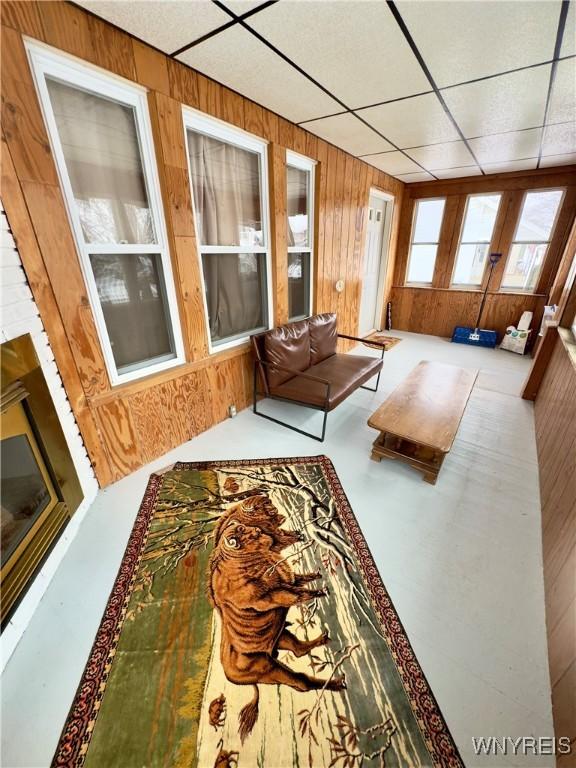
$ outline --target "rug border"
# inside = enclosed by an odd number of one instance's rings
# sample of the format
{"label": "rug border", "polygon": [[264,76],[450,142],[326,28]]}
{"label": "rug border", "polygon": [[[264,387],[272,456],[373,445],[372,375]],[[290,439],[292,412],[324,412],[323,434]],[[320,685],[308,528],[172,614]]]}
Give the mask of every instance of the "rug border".
{"label": "rug border", "polygon": [[[351,539],[372,605],[379,619],[411,707],[435,767],[442,768],[465,768],[460,753],[426,677],[418,661],[403,625],[383,582],[373,557],[332,462],[325,454],[309,456],[185,462],[176,462],[169,470],[195,469],[199,470],[260,465],[319,464],[332,493],[340,517]],[[163,478],[160,474],[153,473],[150,477],[129,538],[112,591],[108,600],[78,688],[61,734],[51,766],[55,768],[81,768],[86,755],[123,625],[137,570],[146,542],[158,491]]]}

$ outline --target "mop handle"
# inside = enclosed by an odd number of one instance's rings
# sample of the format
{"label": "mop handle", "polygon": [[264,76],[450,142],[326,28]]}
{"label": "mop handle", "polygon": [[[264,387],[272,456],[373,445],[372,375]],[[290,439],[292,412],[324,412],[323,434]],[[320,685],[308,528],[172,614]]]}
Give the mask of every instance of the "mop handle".
{"label": "mop handle", "polygon": [[479,311],[475,330],[478,330],[480,326],[480,323],[486,300],[488,291],[494,268],[496,264],[500,259],[502,255],[501,253],[491,253],[489,259],[490,257],[490,271],[489,276],[487,281]]}

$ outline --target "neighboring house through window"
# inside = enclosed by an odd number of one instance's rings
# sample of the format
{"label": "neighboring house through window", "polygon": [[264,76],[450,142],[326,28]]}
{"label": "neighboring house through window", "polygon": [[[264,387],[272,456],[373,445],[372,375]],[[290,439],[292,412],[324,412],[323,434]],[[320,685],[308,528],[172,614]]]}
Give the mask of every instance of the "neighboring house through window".
{"label": "neighboring house through window", "polygon": [[111,383],[117,384],[173,366],[184,361],[184,355],[148,112],[146,90],[40,45],[26,43],[49,134]]}
{"label": "neighboring house through window", "polygon": [[269,246],[268,225],[268,198],[266,164],[266,142],[220,121],[212,119],[185,107],[184,118],[197,232],[200,250],[211,350],[240,343],[252,333],[270,328]]}
{"label": "neighboring house through window", "polygon": [[494,228],[501,198],[500,193],[494,194],[481,194],[468,196],[451,285],[455,286],[479,288],[482,284]]}
{"label": "neighboring house through window", "polygon": [[564,190],[542,190],[526,192],[515,234],[505,268],[501,289],[505,291],[535,292],[544,260],[549,246],[562,199],[564,194]]}
{"label": "neighboring house through window", "polygon": [[313,243],[314,201],[314,161],[288,151],[286,156],[287,200],[288,285],[289,319],[294,320],[305,318],[311,314],[312,308]]}

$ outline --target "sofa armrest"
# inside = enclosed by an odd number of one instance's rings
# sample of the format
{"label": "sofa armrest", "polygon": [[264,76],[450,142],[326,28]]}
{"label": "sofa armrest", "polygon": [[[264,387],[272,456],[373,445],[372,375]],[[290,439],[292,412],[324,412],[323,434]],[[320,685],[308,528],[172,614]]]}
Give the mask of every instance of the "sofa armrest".
{"label": "sofa armrest", "polygon": [[295,377],[301,377],[321,384],[326,386],[326,392],[325,401],[327,406],[330,396],[331,383],[327,380],[311,374],[273,363],[260,359],[254,361],[255,367],[255,374],[259,365],[290,373]]}

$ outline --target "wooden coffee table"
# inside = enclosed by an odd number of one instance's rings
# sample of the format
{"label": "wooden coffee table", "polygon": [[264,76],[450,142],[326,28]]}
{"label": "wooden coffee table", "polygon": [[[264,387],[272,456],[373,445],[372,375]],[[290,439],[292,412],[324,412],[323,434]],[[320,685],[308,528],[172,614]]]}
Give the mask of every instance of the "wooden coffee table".
{"label": "wooden coffee table", "polygon": [[436,362],[422,361],[372,415],[367,424],[380,432],[373,444],[371,458],[376,461],[386,458],[403,461],[423,473],[425,481],[435,484],[446,454],[450,451],[479,371]]}

